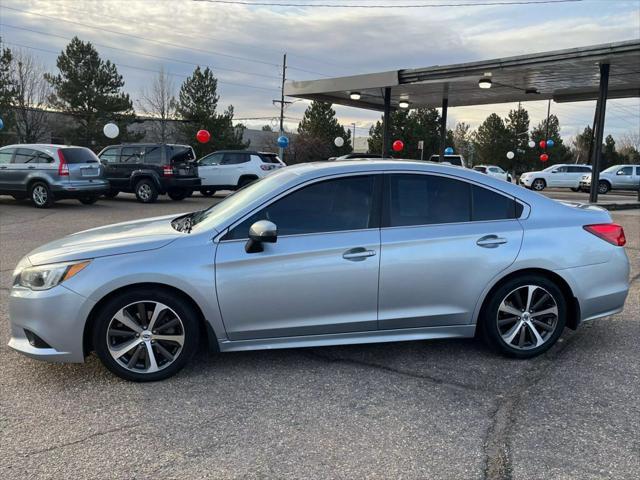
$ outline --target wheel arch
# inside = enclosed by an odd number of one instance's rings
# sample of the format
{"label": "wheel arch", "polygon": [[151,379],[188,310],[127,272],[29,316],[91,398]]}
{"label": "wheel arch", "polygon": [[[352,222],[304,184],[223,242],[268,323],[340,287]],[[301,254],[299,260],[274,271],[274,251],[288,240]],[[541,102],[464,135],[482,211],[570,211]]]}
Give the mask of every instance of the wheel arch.
{"label": "wheel arch", "polygon": [[145,179],[149,179],[153,182],[160,193],[164,192],[161,183],[158,173],[154,171],[150,170],[139,170],[134,172],[130,175],[129,186],[131,190],[135,190],[136,184],[141,180]]}
{"label": "wheel arch", "polygon": [[147,282],[132,284],[120,287],[106,294],[94,305],[89,314],[85,323],[83,334],[83,353],[85,357],[93,350],[92,339],[95,326],[95,320],[99,312],[108,301],[119,294],[137,289],[151,288],[157,290],[162,290],[177,295],[190,304],[198,314],[198,322],[200,326],[200,336],[206,343],[206,347],[215,351],[219,351],[217,338],[212,326],[206,319],[201,308],[195,300],[182,290],[170,285],[160,283]]}
{"label": "wheel arch", "polygon": [[253,181],[258,179],[259,178],[258,175],[252,174],[244,174],[240,176],[238,180],[238,186],[242,184],[243,181]]}
{"label": "wheel arch", "polygon": [[580,322],[580,305],[571,288],[567,281],[560,275],[550,270],[539,268],[526,268],[510,272],[496,281],[485,295],[478,313],[477,320],[480,321],[483,312],[492,296],[497,289],[506,282],[519,276],[535,274],[545,277],[556,284],[563,294],[567,304],[567,317],[566,326],[574,330],[577,328]]}

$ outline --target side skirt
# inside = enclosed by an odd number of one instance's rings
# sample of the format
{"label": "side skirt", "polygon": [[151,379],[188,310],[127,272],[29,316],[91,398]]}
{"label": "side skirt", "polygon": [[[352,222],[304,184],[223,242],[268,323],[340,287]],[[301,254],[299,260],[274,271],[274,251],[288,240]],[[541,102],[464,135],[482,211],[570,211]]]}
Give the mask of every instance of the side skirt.
{"label": "side skirt", "polygon": [[219,347],[222,352],[291,348],[357,344],[377,343],[420,340],[451,338],[472,338],[475,333],[476,325],[453,325],[455,326],[429,327],[393,330],[382,330],[334,334],[288,337],[271,338],[251,340],[241,340],[233,341],[229,340],[219,341]]}

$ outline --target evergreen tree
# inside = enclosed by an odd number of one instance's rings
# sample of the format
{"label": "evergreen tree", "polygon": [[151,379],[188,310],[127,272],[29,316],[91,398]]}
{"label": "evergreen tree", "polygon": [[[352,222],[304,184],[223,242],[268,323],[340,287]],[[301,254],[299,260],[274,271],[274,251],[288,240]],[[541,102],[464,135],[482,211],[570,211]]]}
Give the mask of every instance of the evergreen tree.
{"label": "evergreen tree", "polygon": [[[231,105],[221,114],[217,114],[217,109],[219,97],[217,93],[217,80],[208,66],[203,70],[198,65],[192,75],[183,82],[180,91],[177,109],[177,113],[185,122],[179,127],[183,140],[193,145],[198,158],[213,151],[223,149],[242,149],[247,148],[249,144],[243,142],[243,134],[245,129],[243,125],[233,126],[234,109]],[[211,135],[211,140],[205,144],[195,142],[196,134],[201,129],[207,130]]]}
{"label": "evergreen tree", "polygon": [[457,123],[453,132],[453,142],[454,151],[464,157],[467,161],[467,165],[470,166],[473,164],[473,157],[474,153],[472,145],[472,134],[470,131],[470,125],[464,122]]}
{"label": "evergreen tree", "polygon": [[106,138],[102,131],[105,124],[111,121],[117,123],[120,128],[120,135],[118,141],[136,139],[136,136],[128,135],[126,126],[136,119],[132,103],[128,94],[122,92],[124,82],[115,65],[108,60],[104,62],[90,42],[83,42],[75,36],[57,59],[58,75],[44,74],[53,89],[51,104],[57,109],[73,117],[76,123],[65,133],[71,143],[90,147],[97,150],[110,143],[110,139]]}
{"label": "evergreen tree", "polygon": [[[555,146],[543,150],[538,147],[530,150],[530,164],[537,169],[541,167],[545,168],[551,165],[561,163],[572,163],[572,156],[569,148],[564,143],[560,133],[560,127],[558,117],[552,114],[549,118],[548,136],[547,133],[547,119],[542,120],[531,132],[531,137],[537,144],[542,140],[552,139]],[[549,156],[549,160],[542,165],[538,157],[543,153],[545,153]]]}
{"label": "evergreen tree", "polygon": [[616,150],[616,143],[612,136],[609,134],[605,139],[602,149],[602,156],[600,164],[600,169],[603,170],[618,163],[620,159],[620,156]]}
{"label": "evergreen tree", "polygon": [[7,48],[0,48],[0,119],[2,119],[4,125],[2,130],[0,130],[0,146],[13,143],[13,138],[11,131],[14,125],[14,116],[11,108],[15,99],[16,91],[12,76],[12,66],[13,56],[11,50]]}
{"label": "evergreen tree", "polygon": [[530,121],[529,115],[526,109],[519,105],[518,109],[510,110],[505,123],[509,139],[511,140],[510,147],[510,151],[513,151],[515,156],[512,160],[506,159],[507,170],[521,172],[527,170],[527,158],[531,156],[527,154],[529,150],[528,146]]}
{"label": "evergreen tree", "polygon": [[[306,110],[303,118],[298,127],[298,136],[296,140],[296,162],[309,162],[326,160],[330,157],[340,156],[352,152],[351,137],[351,132],[339,124],[334,110],[331,103],[317,101],[313,101]],[[334,139],[341,136],[344,140],[344,145],[340,147],[335,146]]]}
{"label": "evergreen tree", "polygon": [[507,152],[512,149],[513,142],[502,118],[495,113],[493,113],[488,116],[475,133],[473,141],[476,156],[475,161],[476,164],[484,163],[485,164],[498,165],[507,170],[511,170],[513,166],[511,162],[506,156]]}
{"label": "evergreen tree", "polygon": [[587,164],[591,162],[591,159],[589,157],[589,152],[592,140],[593,135],[593,131],[591,127],[587,125],[582,133],[577,134],[573,141],[573,155],[577,163]]}

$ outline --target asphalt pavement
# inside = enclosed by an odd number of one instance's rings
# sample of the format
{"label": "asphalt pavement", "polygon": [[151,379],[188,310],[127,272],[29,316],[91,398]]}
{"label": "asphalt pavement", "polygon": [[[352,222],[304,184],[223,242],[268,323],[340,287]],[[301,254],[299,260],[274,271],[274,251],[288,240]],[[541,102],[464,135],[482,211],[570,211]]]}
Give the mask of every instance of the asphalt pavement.
{"label": "asphalt pavement", "polygon": [[36,210],[27,203],[0,196],[0,479],[46,478],[111,479],[139,478],[297,478],[562,479],[628,479],[640,476],[640,354],[640,209],[612,213],[614,220],[625,226],[632,269],[632,286],[624,312],[582,326],[575,332],[566,330],[558,344],[545,354],[527,362],[495,356],[477,340],[447,340],[219,354],[202,352],[181,374],[161,383],[137,384],[120,380],[105,370],[93,355],[84,365],[47,364],[23,357],[5,346],[9,338],[7,300],[12,271],[19,258],[41,244],[79,230],[124,220],[200,209],[216,200],[196,196],[177,203],[164,198],[155,205],[140,205],[128,194],[90,206],[67,200],[48,210]]}

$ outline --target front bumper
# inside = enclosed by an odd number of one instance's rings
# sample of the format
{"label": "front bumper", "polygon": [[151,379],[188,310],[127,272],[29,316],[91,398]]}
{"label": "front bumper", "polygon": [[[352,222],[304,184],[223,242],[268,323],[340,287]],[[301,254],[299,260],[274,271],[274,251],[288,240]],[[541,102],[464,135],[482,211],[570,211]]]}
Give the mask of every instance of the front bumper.
{"label": "front bumper", "polygon": [[[83,339],[85,322],[95,303],[61,285],[59,285],[49,290],[33,291],[25,288],[17,287],[12,288],[9,300],[9,312],[11,336],[8,346],[24,355],[40,360],[59,362],[74,362],[79,363],[84,361]],[[25,329],[33,333],[51,348],[39,348],[30,343]]]}
{"label": "front bumper", "polygon": [[87,180],[64,182],[53,184],[51,188],[54,194],[58,198],[75,198],[89,195],[94,196],[99,196],[106,193],[110,190],[110,185],[107,180],[97,179],[95,180]]}
{"label": "front bumper", "polygon": [[526,187],[531,187],[531,185],[533,178],[531,177],[525,177],[524,180],[521,176],[519,179],[519,184]]}

